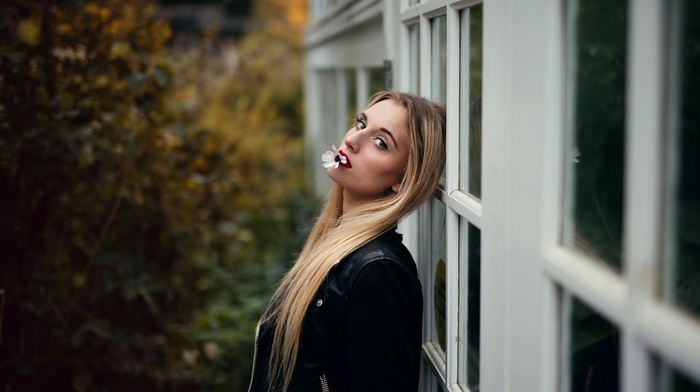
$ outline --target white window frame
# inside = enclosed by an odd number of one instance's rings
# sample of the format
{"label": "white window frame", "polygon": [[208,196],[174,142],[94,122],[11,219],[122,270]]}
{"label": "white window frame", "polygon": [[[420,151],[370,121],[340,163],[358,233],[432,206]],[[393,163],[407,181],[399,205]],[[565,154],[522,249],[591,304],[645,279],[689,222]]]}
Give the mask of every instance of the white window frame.
{"label": "white window frame", "polygon": [[521,2],[514,0],[488,0],[484,14],[484,110],[482,274],[482,389],[505,391],[532,390],[554,392],[566,385],[567,376],[555,370],[566,368],[567,357],[561,353],[561,296],[563,291],[574,294],[616,325],[621,332],[620,369],[620,390],[625,392],[656,391],[658,380],[654,379],[653,358],[659,357],[675,366],[697,382],[700,378],[700,322],[658,298],[658,274],[661,269],[664,206],[662,189],[667,185],[663,147],[668,126],[666,114],[667,83],[665,42],[667,6],[662,0],[646,1],[632,0],[629,4],[625,185],[624,266],[622,274],[614,273],[561,246],[559,229],[563,218],[561,204],[564,189],[563,162],[565,118],[565,15],[562,1],[552,0]]}
{"label": "white window frame", "polygon": [[[480,201],[459,190],[459,141],[460,111],[459,83],[447,83],[446,97],[448,136],[446,179],[435,197],[446,204],[447,259],[447,344],[456,347],[466,343],[459,287],[466,285],[466,274],[458,272],[467,246],[458,224],[465,218],[481,232],[480,391],[560,391],[566,386],[568,357],[562,350],[563,293],[571,293],[618,327],[621,335],[621,392],[650,392],[658,389],[655,360],[661,359],[700,384],[700,321],[659,299],[661,262],[664,258],[665,202],[670,196],[661,190],[670,186],[666,158],[674,153],[672,117],[674,77],[667,47],[670,8],[665,0],[629,0],[628,31],[623,271],[617,274],[560,245],[563,214],[566,113],[566,0],[483,0],[482,188]],[[420,23],[420,81],[417,93],[431,99],[431,58],[430,18],[447,14],[447,80],[459,81],[459,10],[482,2],[470,0],[423,0],[409,7],[408,0],[340,0],[335,3],[317,0],[318,24],[308,35],[306,91],[319,91],[318,71],[354,68],[356,73],[358,108],[365,105],[368,92],[368,66],[380,67],[385,59],[392,60],[395,90],[409,91],[408,23]],[[422,370],[422,392],[433,392],[434,368],[438,370],[437,380],[445,391],[465,391],[464,386],[457,385],[458,369],[457,349],[448,350],[445,359],[429,345],[425,347],[424,364],[434,364]],[[420,264],[431,254],[425,244],[429,228],[429,205],[400,223],[405,242]],[[307,140],[323,140],[323,145],[310,146],[310,162],[319,170],[317,152],[327,146],[328,131],[319,126],[319,94],[307,93]],[[348,63],[343,53],[368,43],[357,27],[368,20],[382,24],[382,44],[370,58],[356,57],[365,63]],[[432,290],[425,290],[426,334],[430,334],[432,315]],[[431,287],[433,275],[420,265],[424,287]],[[357,35],[349,40],[336,40],[353,29]],[[333,24],[335,14],[344,25]]]}
{"label": "white window frame", "polygon": [[[456,191],[456,141],[448,135],[448,171],[445,189],[437,196],[448,205],[448,260],[454,260],[455,217],[471,213],[472,222],[482,230],[481,333],[481,390],[507,391],[533,390],[555,392],[565,385],[565,358],[561,352],[562,292],[573,293],[615,324],[621,332],[621,392],[657,390],[653,360],[660,357],[696,381],[700,380],[700,331],[698,320],[658,299],[658,276],[662,254],[664,195],[658,190],[667,185],[663,148],[669,120],[665,118],[667,90],[665,35],[667,11],[664,1],[629,1],[626,155],[624,273],[616,274],[559,245],[563,208],[550,208],[561,204],[564,186],[562,167],[565,119],[565,17],[563,0],[520,1],[514,0],[484,0],[483,158],[482,203],[466,204]],[[421,72],[420,93],[430,98],[430,15],[448,13],[448,78],[455,78],[453,5],[469,3],[434,0],[423,2],[402,13],[398,23],[420,21]],[[456,126],[454,102],[459,102],[452,82],[447,87],[448,128]],[[445,390],[460,390],[454,382],[453,357],[448,354],[443,382]],[[456,287],[455,265],[447,262],[448,287]],[[455,291],[448,288],[448,317],[455,313]],[[455,322],[448,320],[448,342],[457,335]],[[403,65],[399,87],[408,86],[408,72]],[[402,32],[402,48],[408,48],[408,33]],[[426,309],[433,305],[427,292]],[[401,53],[404,64],[408,61],[406,50]],[[441,364],[426,350],[436,365]]]}
{"label": "white window frame", "polygon": [[[482,230],[482,208],[479,200],[459,189],[460,129],[460,115],[468,115],[468,111],[460,110],[460,82],[446,84],[447,140],[446,178],[436,197],[446,205],[446,231],[447,235],[446,264],[446,339],[447,348],[444,359],[441,348],[429,340],[424,345],[424,364],[422,372],[422,391],[433,391],[434,381],[438,382],[445,391],[468,391],[467,386],[458,384],[458,353],[466,350],[466,306],[460,306],[459,287],[466,285],[466,273],[459,273],[460,263],[465,263],[466,243],[461,243],[460,236],[466,238],[466,225],[460,230],[460,220],[467,221],[477,229]],[[433,0],[410,6],[403,0],[395,22],[401,25],[401,30],[399,34],[401,51],[397,77],[399,90],[408,91],[409,81],[409,26],[418,23],[419,27],[420,74],[419,91],[413,92],[430,99],[436,99],[432,95],[432,58],[431,19],[445,15],[447,27],[447,41],[446,80],[460,81],[460,69],[468,68],[460,65],[460,11],[483,3],[475,0]],[[431,271],[429,242],[430,238],[430,206],[423,206],[420,211],[420,226],[417,242],[424,246],[417,246],[422,280],[424,287],[424,341],[432,335],[433,304],[432,285],[434,271]],[[416,226],[418,221],[411,221]]]}

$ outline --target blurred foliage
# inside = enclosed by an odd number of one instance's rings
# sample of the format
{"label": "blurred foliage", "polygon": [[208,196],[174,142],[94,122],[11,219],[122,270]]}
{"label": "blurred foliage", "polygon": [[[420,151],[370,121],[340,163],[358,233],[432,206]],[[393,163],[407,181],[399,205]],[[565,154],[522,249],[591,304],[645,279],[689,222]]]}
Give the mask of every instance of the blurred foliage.
{"label": "blurred foliage", "polygon": [[298,39],[267,31],[250,32],[237,43],[238,65],[228,73],[222,61],[201,52],[176,53],[166,47],[172,30],[154,17],[155,5],[143,0],[104,0],[99,2],[30,0],[0,7],[0,273],[0,288],[6,292],[0,339],[0,389],[4,391],[47,390],[106,391],[137,390],[245,390],[249,380],[255,324],[279,278],[301,243],[316,202],[307,191],[302,170],[300,52]]}

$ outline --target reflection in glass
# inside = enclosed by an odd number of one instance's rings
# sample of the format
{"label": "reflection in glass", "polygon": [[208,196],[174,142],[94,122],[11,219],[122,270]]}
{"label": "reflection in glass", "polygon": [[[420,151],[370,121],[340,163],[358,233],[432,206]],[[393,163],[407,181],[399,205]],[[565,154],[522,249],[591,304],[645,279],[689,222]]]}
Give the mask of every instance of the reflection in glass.
{"label": "reflection in glass", "polygon": [[[463,236],[460,241],[460,245],[466,247],[466,259],[460,260],[460,271],[467,274],[466,286],[460,290],[467,295],[462,295],[460,299],[466,299],[466,303],[461,303],[462,313],[466,315],[466,330],[467,340],[466,359],[460,354],[460,383],[467,385],[471,391],[479,391],[480,343],[480,271],[481,233],[479,229],[464,219],[460,220],[460,235]],[[463,371],[466,371],[466,382],[464,382],[464,375]]]}
{"label": "reflection in glass", "polygon": [[669,364],[661,360],[657,359],[657,363],[659,367],[659,373],[657,390],[664,392],[700,392],[700,385],[692,380],[684,374],[675,369]]}
{"label": "reflection in glass", "polygon": [[620,378],[619,358],[620,338],[618,328],[586,305],[569,294],[563,296],[564,316],[563,328],[567,330],[561,335],[567,337],[562,345],[565,357],[569,360],[568,390],[572,392],[584,392],[588,391],[607,392],[617,392]]}
{"label": "reflection in glass", "polygon": [[624,142],[627,3],[623,0],[571,0],[569,4],[570,13],[569,18],[570,33],[567,46],[571,49],[568,57],[569,131],[571,136],[570,145],[566,149],[566,163],[568,167],[569,188],[566,195],[570,215],[565,224],[564,243],[583,251],[588,255],[617,271],[621,269]]}
{"label": "reflection in glass", "polygon": [[434,290],[433,294],[434,298],[434,312],[435,330],[438,342],[443,351],[445,351],[446,345],[446,340],[445,336],[446,332],[446,264],[444,259],[440,258],[436,263],[434,279]]}
{"label": "reflection in glass", "polygon": [[444,387],[443,389],[442,384],[437,381],[436,380],[435,387],[435,391],[441,392],[445,392]]}
{"label": "reflection in glass", "polygon": [[368,69],[369,77],[369,91],[370,97],[376,93],[385,90],[384,71],[384,67],[373,67]]}
{"label": "reflection in glass", "polygon": [[460,75],[460,150],[466,158],[460,159],[460,188],[465,189],[472,195],[481,198],[481,105],[482,83],[482,56],[483,52],[482,37],[482,15],[483,5],[462,10],[460,16],[461,22],[460,55],[461,70]]}
{"label": "reflection in glass", "polygon": [[446,16],[442,15],[431,20],[431,52],[432,66],[431,95],[433,100],[440,102],[444,104],[446,101],[446,51],[447,45]]}
{"label": "reflection in glass", "polygon": [[419,93],[420,73],[420,57],[419,30],[420,32],[419,24],[414,24],[408,27],[409,41],[409,48],[408,52],[409,58],[409,62],[408,67],[409,71],[409,91],[415,93]]}
{"label": "reflection in glass", "polygon": [[674,139],[671,144],[672,152],[668,154],[672,173],[668,176],[675,180],[669,199],[668,214],[667,243],[669,251],[664,260],[664,297],[697,317],[700,316],[700,164],[697,159],[700,149],[700,100],[696,97],[700,87],[700,53],[697,46],[700,41],[700,30],[698,26],[700,15],[700,1],[680,0],[675,3],[675,19],[671,25],[675,27],[672,57],[675,62],[675,67],[672,71],[672,98],[668,101],[675,103],[668,108],[672,119],[670,133]]}
{"label": "reflection in glass", "polygon": [[446,205],[437,199],[431,199],[431,228],[430,257],[432,269],[434,276],[433,285],[433,318],[434,324],[432,336],[432,341],[437,341],[444,352],[445,350],[446,319],[446,215]]}

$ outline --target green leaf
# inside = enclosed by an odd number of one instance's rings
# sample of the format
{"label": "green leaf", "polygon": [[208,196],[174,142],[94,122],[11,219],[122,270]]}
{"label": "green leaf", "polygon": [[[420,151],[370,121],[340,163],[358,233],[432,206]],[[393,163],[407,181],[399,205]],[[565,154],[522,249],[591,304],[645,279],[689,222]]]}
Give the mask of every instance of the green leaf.
{"label": "green leaf", "polygon": [[127,87],[130,92],[136,92],[143,88],[148,81],[148,77],[143,73],[139,72],[135,72],[130,74],[127,80]]}
{"label": "green leaf", "polygon": [[157,86],[159,87],[163,87],[167,86],[171,79],[170,78],[169,74],[161,67],[155,67],[152,72]]}

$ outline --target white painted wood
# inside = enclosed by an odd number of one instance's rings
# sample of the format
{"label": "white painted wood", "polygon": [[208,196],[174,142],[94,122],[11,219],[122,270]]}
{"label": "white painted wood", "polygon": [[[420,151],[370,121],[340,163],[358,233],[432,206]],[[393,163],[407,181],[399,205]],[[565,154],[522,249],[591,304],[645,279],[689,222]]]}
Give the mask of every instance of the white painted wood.
{"label": "white painted wood", "polygon": [[308,29],[304,38],[304,44],[306,48],[312,48],[319,45],[326,45],[329,40],[340,34],[344,34],[350,31],[355,31],[361,25],[381,15],[384,7],[381,0],[346,0],[343,7],[339,7],[327,13],[322,17],[315,20],[310,24]]}
{"label": "white painted wood", "polygon": [[[446,108],[447,112],[446,157],[446,189],[448,193],[458,187],[459,178],[459,84],[449,82],[459,80],[460,66],[459,56],[460,30],[460,20],[458,11],[448,7],[445,20],[446,26]],[[453,385],[458,385],[458,366],[460,350],[464,345],[460,343],[460,321],[464,323],[464,317],[460,317],[464,308],[460,307],[459,294],[464,291],[460,289],[460,232],[459,215],[447,205],[447,208],[447,320],[446,343],[447,368],[446,381],[451,391]]]}
{"label": "white painted wood", "polygon": [[[507,259],[509,275],[505,278],[508,289],[506,310],[507,338],[506,355],[511,366],[508,370],[509,379],[506,389],[510,391],[530,390],[540,391],[540,363],[532,358],[541,358],[541,339],[551,339],[555,336],[543,336],[541,322],[543,315],[543,294],[547,280],[540,269],[541,261],[541,208],[553,208],[542,204],[543,192],[543,136],[541,119],[549,114],[540,97],[545,79],[550,76],[542,72],[542,59],[545,55],[543,42],[547,30],[540,20],[546,9],[543,1],[512,1],[512,18],[509,22],[513,30],[512,36],[505,38],[511,40],[510,53],[512,59],[508,66],[506,79],[510,82],[510,123],[507,129],[510,148],[507,152],[510,164],[507,200],[508,227],[511,253]],[[486,197],[484,196],[484,223],[487,223]]]}
{"label": "white painted wood", "polygon": [[469,374],[467,369],[468,353],[468,324],[474,321],[469,319],[468,308],[468,304],[474,300],[470,298],[468,289],[469,277],[469,264],[477,261],[470,259],[469,250],[470,245],[469,240],[469,222],[461,216],[459,219],[459,242],[458,247],[459,259],[458,261],[459,275],[458,279],[459,291],[461,295],[458,299],[458,313],[460,321],[458,328],[458,351],[459,349],[457,376],[458,382],[468,386],[468,380],[476,375]]}
{"label": "white painted wood", "polygon": [[590,306],[614,323],[619,325],[623,322],[624,312],[628,295],[628,288],[619,275],[611,271],[601,263],[594,263],[588,258],[576,252],[560,247],[552,247],[544,250],[544,256],[547,261],[544,265],[544,273],[568,291],[587,302]]}
{"label": "white painted wood", "polygon": [[420,44],[420,89],[419,94],[427,98],[431,99],[431,67],[432,63],[431,58],[431,30],[430,19],[422,15],[419,20],[420,28],[419,34]]}
{"label": "white painted wood", "polygon": [[511,161],[511,144],[509,138],[512,106],[510,88],[512,80],[508,71],[511,61],[512,11],[511,0],[493,0],[484,3],[483,38],[484,53],[483,64],[483,100],[482,135],[483,141],[482,160],[482,244],[481,319],[480,323],[481,337],[481,374],[480,389],[484,391],[509,391],[511,366],[506,355],[506,350],[509,345],[507,316],[508,312],[507,298],[509,291],[508,282],[510,274],[508,260],[511,256],[508,203]]}
{"label": "white painted wood", "polygon": [[660,358],[686,373],[695,383],[700,384],[700,321],[670,305],[660,302],[654,302],[649,306],[645,306],[637,317],[638,335]]}
{"label": "white painted wood", "polygon": [[460,71],[462,67],[460,63],[460,22],[459,11],[452,8],[448,8],[446,16],[446,29],[447,33],[446,42],[446,98],[447,124],[446,147],[446,190],[448,194],[458,188],[459,180],[459,166],[460,153],[459,149],[460,125],[460,93],[459,89]]}
{"label": "white painted wood", "polygon": [[349,128],[347,108],[348,108],[348,82],[346,77],[344,68],[337,68],[334,72],[336,91],[335,90],[336,98],[336,107],[335,111],[336,115],[335,122],[335,127],[334,131],[335,135],[334,139],[336,144],[340,145],[345,134]]}
{"label": "white painted wood", "polygon": [[459,285],[459,216],[448,207],[446,212],[447,236],[446,263],[446,321],[445,346],[446,352],[446,382],[448,386],[456,384],[458,372],[457,367],[458,363],[460,343],[459,336],[459,297],[460,292]]}
{"label": "white painted wood", "polygon": [[359,110],[363,110],[367,106],[370,96],[369,89],[370,79],[368,69],[365,67],[356,67],[356,83],[357,99],[356,106]]}
{"label": "white painted wood", "polygon": [[[545,30],[543,34],[542,44],[544,48],[542,56],[542,72],[547,76],[543,79],[542,90],[542,101],[546,114],[541,117],[542,135],[541,141],[543,162],[541,170],[542,176],[542,193],[540,213],[541,217],[540,236],[540,255],[543,256],[546,249],[559,246],[561,233],[562,210],[561,205],[564,187],[563,178],[564,147],[565,101],[564,83],[565,79],[565,63],[562,51],[565,39],[563,2],[559,0],[546,0],[541,21]],[[542,296],[542,322],[540,365],[540,392],[568,391],[563,384],[568,378],[567,361],[562,360],[564,351],[562,341],[568,337],[569,331],[560,331],[563,314],[561,294],[558,284],[546,273]],[[532,267],[544,270],[548,261],[542,256],[540,265]]]}
{"label": "white painted wood", "polygon": [[482,205],[480,201],[472,196],[458,190],[454,190],[449,196],[444,195],[440,198],[451,208],[467,219],[478,228],[481,228],[482,222],[481,215],[482,217]]}
{"label": "white painted wood", "polygon": [[664,109],[661,98],[665,95],[664,76],[665,46],[663,42],[666,18],[665,6],[662,0],[630,1],[629,57],[628,62],[627,97],[628,106],[626,122],[625,207],[623,262],[625,279],[630,291],[627,306],[628,316],[624,319],[621,352],[621,390],[627,392],[650,392],[656,389],[652,384],[652,359],[643,340],[638,337],[637,314],[652,304],[651,300],[657,291],[658,275],[662,253],[661,248],[663,237],[663,159]]}

